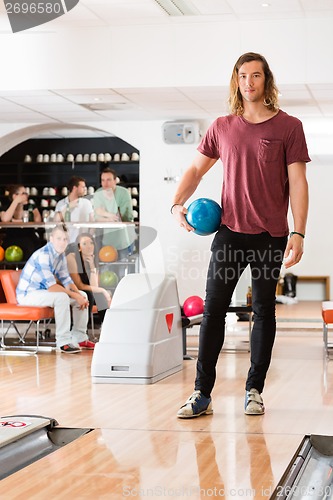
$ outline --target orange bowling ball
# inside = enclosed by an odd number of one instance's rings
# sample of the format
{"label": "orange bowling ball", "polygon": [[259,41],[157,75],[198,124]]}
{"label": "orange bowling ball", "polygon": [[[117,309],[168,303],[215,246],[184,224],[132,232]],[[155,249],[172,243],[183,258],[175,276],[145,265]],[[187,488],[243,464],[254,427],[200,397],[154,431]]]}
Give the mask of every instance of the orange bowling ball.
{"label": "orange bowling ball", "polygon": [[118,257],[118,253],[116,248],[110,245],[108,245],[102,247],[99,252],[99,258],[101,262],[112,262],[117,261]]}
{"label": "orange bowling ball", "polygon": [[1,245],[0,248],[0,261],[3,261],[5,257],[5,251],[3,247]]}

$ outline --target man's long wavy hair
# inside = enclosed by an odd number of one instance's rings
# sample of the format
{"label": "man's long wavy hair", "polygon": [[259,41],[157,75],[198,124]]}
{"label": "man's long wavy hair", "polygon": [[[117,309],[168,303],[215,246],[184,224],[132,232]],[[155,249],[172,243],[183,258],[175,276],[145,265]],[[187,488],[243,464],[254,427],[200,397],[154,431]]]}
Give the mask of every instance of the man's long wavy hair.
{"label": "man's long wavy hair", "polygon": [[264,104],[270,111],[276,111],[279,109],[278,100],[278,90],[275,83],[273,74],[265,58],[260,54],[249,52],[240,56],[235,65],[232,74],[230,82],[230,94],[228,102],[229,104],[231,114],[240,115],[244,114],[243,99],[239,89],[238,75],[240,67],[245,63],[253,61],[260,61],[262,64],[265,76],[265,95]]}

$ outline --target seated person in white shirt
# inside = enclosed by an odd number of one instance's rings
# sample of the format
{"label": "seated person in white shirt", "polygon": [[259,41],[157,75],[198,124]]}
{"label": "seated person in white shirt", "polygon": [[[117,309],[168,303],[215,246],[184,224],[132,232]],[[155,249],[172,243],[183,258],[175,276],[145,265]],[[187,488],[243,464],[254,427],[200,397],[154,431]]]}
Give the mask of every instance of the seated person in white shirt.
{"label": "seated person in white shirt", "polygon": [[[54,220],[57,222],[90,222],[94,220],[94,211],[90,200],[84,197],[86,193],[86,183],[84,178],[77,176],[72,176],[68,183],[69,194],[64,199],[59,200],[55,208],[55,216]],[[69,235],[69,242],[74,243],[79,233],[79,229],[74,227],[70,223],[68,227]],[[83,228],[83,233],[87,230]]]}

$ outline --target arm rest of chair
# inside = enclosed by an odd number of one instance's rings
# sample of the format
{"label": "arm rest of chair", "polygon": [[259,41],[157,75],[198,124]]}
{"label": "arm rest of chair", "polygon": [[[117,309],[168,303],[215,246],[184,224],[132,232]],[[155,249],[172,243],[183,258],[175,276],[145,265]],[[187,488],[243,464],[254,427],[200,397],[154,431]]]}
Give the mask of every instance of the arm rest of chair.
{"label": "arm rest of chair", "polygon": [[322,304],[322,316],[323,320],[326,324],[333,323],[333,301],[323,301]]}

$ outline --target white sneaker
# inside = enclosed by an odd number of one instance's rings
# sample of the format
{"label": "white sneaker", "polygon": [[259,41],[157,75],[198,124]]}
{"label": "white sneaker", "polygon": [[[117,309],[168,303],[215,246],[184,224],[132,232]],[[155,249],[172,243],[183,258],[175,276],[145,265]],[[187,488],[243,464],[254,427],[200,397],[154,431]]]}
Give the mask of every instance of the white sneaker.
{"label": "white sneaker", "polygon": [[263,400],[257,389],[252,388],[250,391],[246,391],[245,404],[245,414],[250,415],[262,415],[265,413],[265,409],[264,405]]}
{"label": "white sneaker", "polygon": [[193,391],[193,393],[179,410],[177,413],[177,418],[190,418],[197,417],[204,414],[212,414],[213,412],[212,406],[212,402],[211,398],[207,398],[202,394],[200,390]]}

